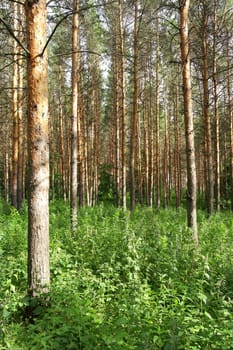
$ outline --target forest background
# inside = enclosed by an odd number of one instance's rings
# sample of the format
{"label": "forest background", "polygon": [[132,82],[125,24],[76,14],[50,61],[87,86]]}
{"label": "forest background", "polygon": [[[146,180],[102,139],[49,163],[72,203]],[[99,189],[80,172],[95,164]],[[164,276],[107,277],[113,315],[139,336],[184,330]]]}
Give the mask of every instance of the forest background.
{"label": "forest background", "polygon": [[[229,240],[232,234],[232,218],[227,210],[233,208],[232,32],[232,1],[217,1],[199,0],[191,2],[189,10],[188,35],[186,56],[182,56],[182,15],[189,1],[154,1],[146,0],[124,1],[47,1],[3,1],[0,6],[1,44],[0,67],[0,108],[1,112],[0,183],[2,202],[1,230],[2,268],[3,273],[1,338],[3,349],[43,349],[106,349],[184,349],[232,349],[232,275]],[[194,198],[189,186],[188,154],[194,152],[200,246],[185,225],[184,202]],[[186,64],[191,67],[190,81],[192,86],[192,113],[189,117],[194,125],[190,132],[187,128],[184,72]],[[186,138],[193,134],[195,147],[189,149]],[[48,200],[50,198],[50,255],[48,237],[49,229]],[[50,306],[47,297],[37,298],[40,293],[50,294]],[[27,244],[28,248],[28,278],[26,271]],[[49,319],[50,332],[46,332],[44,328]],[[27,282],[30,295],[25,297]],[[66,294],[75,299],[72,304],[68,299]],[[50,273],[53,281],[49,293]],[[65,318],[68,323],[67,328],[62,327]],[[26,238],[28,220],[28,244]],[[40,337],[33,336],[39,331]]]}

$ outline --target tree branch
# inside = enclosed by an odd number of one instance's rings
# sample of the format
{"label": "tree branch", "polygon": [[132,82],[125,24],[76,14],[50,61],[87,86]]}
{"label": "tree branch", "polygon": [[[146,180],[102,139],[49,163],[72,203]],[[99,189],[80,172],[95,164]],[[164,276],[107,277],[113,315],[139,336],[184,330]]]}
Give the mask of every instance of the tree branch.
{"label": "tree branch", "polygon": [[19,39],[15,36],[14,32],[11,28],[5,21],[2,17],[0,17],[0,21],[5,27],[9,33],[16,41],[19,45],[24,51],[26,53],[27,53],[28,56],[29,52],[24,46]]}

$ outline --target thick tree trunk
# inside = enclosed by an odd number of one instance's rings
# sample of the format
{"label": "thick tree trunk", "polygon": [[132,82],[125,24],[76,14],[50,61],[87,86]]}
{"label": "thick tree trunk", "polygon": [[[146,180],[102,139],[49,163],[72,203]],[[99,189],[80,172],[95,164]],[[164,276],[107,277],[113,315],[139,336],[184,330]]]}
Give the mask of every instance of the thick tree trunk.
{"label": "thick tree trunk", "polygon": [[196,246],[198,246],[197,214],[196,211],[196,174],[195,155],[194,132],[192,102],[191,74],[190,64],[189,43],[188,26],[189,0],[184,1],[180,1],[180,26],[181,48],[182,73],[183,83],[184,110],[185,128],[186,144],[187,178],[187,213],[188,225],[193,231],[193,238]]}
{"label": "thick tree trunk", "polygon": [[49,263],[49,148],[48,125],[48,76],[47,71],[48,67],[46,51],[42,54],[46,40],[46,0],[29,0],[25,3],[27,28],[28,58],[28,69],[27,73],[28,83],[28,147],[29,169],[29,207],[28,236],[29,243],[28,250],[28,280],[29,292],[32,297],[42,293],[47,293],[49,289],[50,278]]}

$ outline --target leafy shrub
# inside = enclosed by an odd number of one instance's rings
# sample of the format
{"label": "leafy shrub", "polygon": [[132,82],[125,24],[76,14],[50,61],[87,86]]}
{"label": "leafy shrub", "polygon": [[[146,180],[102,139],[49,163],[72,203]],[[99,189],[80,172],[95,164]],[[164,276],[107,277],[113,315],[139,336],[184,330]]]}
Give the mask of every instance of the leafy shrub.
{"label": "leafy shrub", "polygon": [[233,329],[232,306],[233,288],[232,249],[233,221],[230,213],[225,212],[207,219],[203,213],[199,212],[200,249],[196,251],[191,239],[191,233],[186,227],[186,213],[182,209],[178,212],[172,209],[158,211],[147,208],[137,208],[133,214],[108,206],[101,205],[95,208],[83,208],[79,210],[79,227],[76,235],[71,235],[69,220],[69,207],[61,202],[53,202],[51,206],[51,281],[50,302],[47,308],[37,305],[35,322],[29,323],[23,312],[28,303],[26,295],[26,211],[19,214],[13,210],[1,215],[0,224],[1,281],[0,298],[0,348],[15,350],[55,350],[59,349],[92,350],[186,349],[222,349],[228,350],[233,349]]}

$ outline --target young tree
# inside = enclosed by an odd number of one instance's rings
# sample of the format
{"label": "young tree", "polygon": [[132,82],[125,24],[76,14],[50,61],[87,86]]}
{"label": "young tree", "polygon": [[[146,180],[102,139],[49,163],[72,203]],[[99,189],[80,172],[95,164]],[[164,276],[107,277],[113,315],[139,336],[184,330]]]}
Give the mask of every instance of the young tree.
{"label": "young tree", "polygon": [[189,42],[188,23],[188,19],[190,0],[179,1],[180,9],[179,7],[180,17],[180,27],[181,49],[182,74],[183,84],[184,112],[185,127],[186,149],[187,175],[187,213],[188,225],[193,231],[193,238],[196,246],[198,246],[198,233],[197,224],[196,201],[196,173],[195,156],[194,133],[192,102],[191,74],[190,61]]}
{"label": "young tree", "polygon": [[28,89],[28,149],[29,171],[29,201],[28,208],[29,212],[28,229],[28,282],[29,292],[32,297],[37,296],[42,293],[48,293],[50,281],[49,258],[49,147],[48,124],[48,67],[46,50],[44,50],[46,41],[46,0],[27,0],[25,4],[28,59],[27,73]]}

